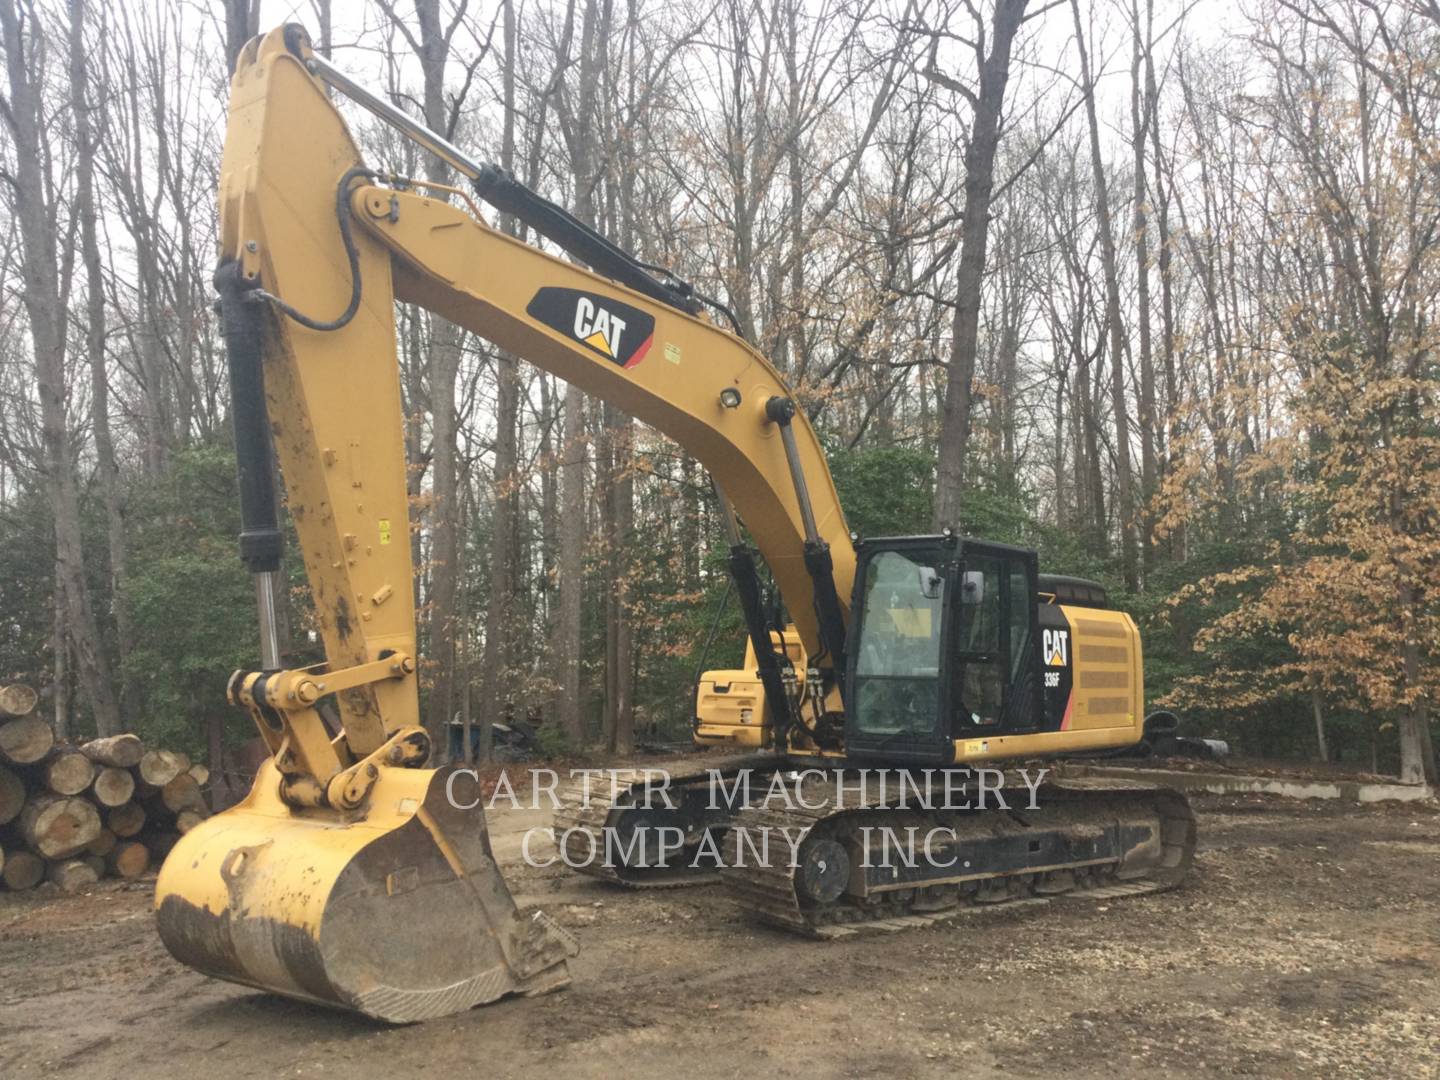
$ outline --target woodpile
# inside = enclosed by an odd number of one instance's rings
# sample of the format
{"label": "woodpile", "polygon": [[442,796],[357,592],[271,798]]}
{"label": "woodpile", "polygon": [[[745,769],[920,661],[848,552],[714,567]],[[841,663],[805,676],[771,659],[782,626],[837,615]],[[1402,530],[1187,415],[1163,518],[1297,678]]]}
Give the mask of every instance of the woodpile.
{"label": "woodpile", "polygon": [[156,868],[179,836],[210,816],[205,791],[210,771],[202,764],[192,763],[185,754],[163,749],[147,749],[137,735],[123,734],[71,745],[57,740],[49,722],[34,712],[39,696],[24,684],[0,685],[0,883],[11,891],[24,891],[47,881],[70,893],[108,876],[133,880]]}

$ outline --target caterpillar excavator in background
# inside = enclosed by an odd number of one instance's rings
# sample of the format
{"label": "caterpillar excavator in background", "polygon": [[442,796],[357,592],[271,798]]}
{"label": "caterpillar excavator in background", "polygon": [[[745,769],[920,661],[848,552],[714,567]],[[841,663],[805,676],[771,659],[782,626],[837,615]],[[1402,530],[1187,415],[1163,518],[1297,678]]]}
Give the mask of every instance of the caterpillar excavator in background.
{"label": "caterpillar excavator in background", "polygon": [[[156,894],[158,932],[176,959],[217,977],[399,1023],[456,1012],[510,993],[536,994],[564,985],[575,942],[540,914],[519,912],[495,863],[479,804],[453,768],[429,768],[430,744],[419,718],[415,613],[394,302],[416,303],[656,427],[692,454],[714,479],[764,705],[751,761],[768,774],[806,764],[939,769],[1132,743],[1142,736],[1140,639],[1128,615],[1043,596],[1034,552],[949,534],[851,541],[820,443],[777,371],[738,335],[701,315],[718,306],[675,277],[643,264],[497,168],[478,162],[352,81],[312,50],[302,28],[288,24],[247,44],[234,71],[220,181],[221,262],[216,275],[229,368],[242,512],[241,556],[254,577],[261,624],[261,668],[232,676],[228,697],[249,711],[271,753],[245,800],[183,835],[161,869]],[[1059,892],[1114,877],[1152,887],[1178,882],[1192,858],[1195,824],[1183,797],[1165,789],[1048,784],[1037,812],[950,814],[964,866],[882,879],[855,859],[856,803],[841,811],[825,778],[807,801],[798,864],[727,879],[758,915],[798,930],[1022,892]],[[330,97],[336,90],[449,163],[485,199],[590,268],[562,260],[487,226],[465,191],[368,169]],[[296,671],[280,667],[274,608],[281,553],[271,442],[307,572],[326,662]],[[732,836],[748,805],[708,811],[692,797],[701,779],[679,775],[680,805],[667,813],[693,833]],[[569,833],[632,827],[645,812],[625,792]],[[794,622],[793,634],[771,626],[763,611],[757,557],[763,557]],[[332,738],[316,706],[332,701],[343,730]],[[632,883],[654,883],[664,867],[635,866]],[[883,792],[866,790],[863,808],[889,813]]]}
{"label": "caterpillar excavator in background", "polygon": [[[715,669],[702,671],[696,679],[694,697],[693,742],[698,747],[720,746],[735,749],[762,749],[771,742],[771,716],[766,700],[753,640],[746,636],[743,662],[739,669]],[[794,626],[790,624],[783,629],[770,631],[772,651],[783,655],[793,671],[808,671],[804,647]]]}

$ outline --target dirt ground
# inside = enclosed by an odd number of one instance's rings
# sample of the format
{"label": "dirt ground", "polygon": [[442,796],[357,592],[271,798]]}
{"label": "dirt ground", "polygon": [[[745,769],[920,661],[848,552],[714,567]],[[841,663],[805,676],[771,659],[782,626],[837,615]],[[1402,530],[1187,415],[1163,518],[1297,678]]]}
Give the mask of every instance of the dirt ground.
{"label": "dirt ground", "polygon": [[1198,799],[1201,845],[1192,882],[1177,892],[1119,900],[1064,900],[972,909],[944,926],[823,943],[796,939],[751,923],[710,887],[648,894],[625,893],[522,863],[520,834],[545,817],[527,811],[491,814],[497,852],[520,903],[542,905],[583,942],[569,990],[538,999],[510,1000],[453,1018],[397,1029],[210,980],[173,963],[154,934],[149,883],[101,886],[88,895],[0,894],[0,1075],[153,1078],[341,1076],[354,1080],[415,1075],[512,1077],[907,1076],[1107,1077],[1201,1075],[1440,1077],[1440,813],[1433,805],[1379,806],[1202,796]]}

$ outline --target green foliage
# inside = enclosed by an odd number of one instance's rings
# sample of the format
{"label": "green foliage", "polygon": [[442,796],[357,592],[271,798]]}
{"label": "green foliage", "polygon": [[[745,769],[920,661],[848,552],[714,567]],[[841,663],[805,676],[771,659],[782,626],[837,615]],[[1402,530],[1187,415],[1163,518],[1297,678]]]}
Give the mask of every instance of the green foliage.
{"label": "green foliage", "polygon": [[1020,489],[991,486],[980,477],[977,482],[969,486],[961,497],[961,518],[959,530],[963,535],[973,538],[1038,548],[1042,529],[1024,493]]}
{"label": "green foliage", "polygon": [[1163,563],[1153,571],[1147,591],[1138,595],[1117,593],[1118,602],[1135,618],[1143,636],[1145,670],[1146,704],[1175,708],[1182,721],[1182,734],[1213,735],[1235,740],[1242,734],[1235,723],[1238,714],[1232,709],[1197,710],[1170,699],[1176,685],[1205,671],[1215,661],[1194,650],[1194,636],[1214,611],[1214,604],[1233,606],[1237,599],[1229,595],[1211,598],[1208,602],[1195,595],[1176,600],[1185,587],[1207,575],[1234,566],[1246,556],[1246,543],[1217,540],[1193,544],[1185,563]]}
{"label": "green foliage", "polygon": [[933,508],[933,455],[904,446],[862,447],[829,450],[831,472],[850,528],[864,537],[920,533],[930,530]]}
{"label": "green foliage", "polygon": [[575,756],[576,748],[572,746],[568,734],[556,724],[551,723],[540,727],[536,732],[536,742],[544,759],[563,759]]}
{"label": "green foliage", "polygon": [[[746,631],[736,598],[731,594],[722,612],[719,606],[729,583],[722,537],[712,537],[699,592],[665,598],[669,614],[663,635],[648,635],[637,626],[637,646],[644,658],[636,688],[637,705],[663,738],[676,741],[689,737],[694,679],[698,671],[737,667],[743,662]],[[862,446],[828,450],[835,485],[850,528],[865,537],[923,534],[932,530],[933,498],[933,457],[909,446]],[[1016,487],[1001,491],[991,478],[981,474],[962,500],[965,533],[974,537],[1038,548],[1042,565],[1057,572],[1099,577],[1113,585],[1111,563],[1095,557],[1070,533],[1043,524],[1036,515],[1034,498]],[[674,587],[674,580],[655,570],[674,566],[666,557],[666,537],[640,535],[638,592],[654,597]],[[703,649],[713,625],[715,629],[711,649]]]}
{"label": "green foliage", "polygon": [[0,681],[16,678],[39,682],[36,676],[50,663],[49,642],[52,631],[51,617],[54,582],[54,535],[48,503],[37,493],[25,495],[0,513]]}
{"label": "green foliage", "polygon": [[697,589],[677,588],[679,574],[672,552],[666,552],[664,536],[636,534],[641,551],[632,585],[635,605],[649,616],[635,620],[635,647],[639,664],[636,677],[637,735],[677,743],[689,739],[693,711],[692,690],[697,669],[738,666],[743,654],[745,630],[738,603],[732,592],[725,604],[711,651],[704,653],[704,644],[729,585],[723,542],[713,537]]}
{"label": "green foliage", "polygon": [[131,501],[132,522],[129,576],[125,593],[135,635],[124,671],[144,695],[135,728],[148,741],[196,753],[203,749],[206,718],[219,713],[238,739],[250,736],[245,716],[226,703],[223,691],[232,670],[255,663],[256,639],[253,592],[247,575],[235,552],[239,518],[233,453],[226,448],[202,447],[177,452],[167,475],[134,491]]}

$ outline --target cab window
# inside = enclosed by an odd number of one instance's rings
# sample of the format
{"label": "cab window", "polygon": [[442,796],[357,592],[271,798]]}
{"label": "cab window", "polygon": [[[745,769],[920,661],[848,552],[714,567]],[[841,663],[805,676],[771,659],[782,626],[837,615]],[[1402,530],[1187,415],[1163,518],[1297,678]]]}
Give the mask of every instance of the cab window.
{"label": "cab window", "polygon": [[866,563],[864,597],[856,662],[854,717],[858,731],[876,734],[931,734],[936,728],[939,706],[939,676],[941,665],[941,635],[945,598],[944,576],[939,570],[939,553],[926,551],[884,551]]}

